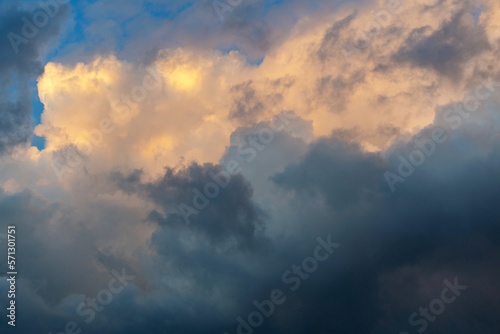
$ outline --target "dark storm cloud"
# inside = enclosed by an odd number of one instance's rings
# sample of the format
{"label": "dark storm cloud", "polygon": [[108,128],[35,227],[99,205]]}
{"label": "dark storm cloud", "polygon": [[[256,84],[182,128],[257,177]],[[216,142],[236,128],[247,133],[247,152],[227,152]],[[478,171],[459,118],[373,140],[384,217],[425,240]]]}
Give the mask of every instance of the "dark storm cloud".
{"label": "dark storm cloud", "polygon": [[[315,222],[311,229],[328,229],[343,246],[339,271],[300,291],[296,301],[296,310],[291,304],[287,319],[293,319],[286,326],[293,327],[292,333],[305,333],[314,327],[316,333],[337,330],[344,333],[397,333],[401,330],[415,331],[418,327],[410,327],[407,318],[421,306],[427,306],[432,299],[438,298],[445,279],[453,280],[455,276],[471,288],[435,323],[430,323],[426,333],[468,333],[476,328],[479,322],[491,332],[498,328],[493,304],[498,293],[490,295],[488,291],[498,291],[492,282],[498,281],[500,274],[493,264],[500,254],[500,210],[495,203],[500,194],[500,180],[497,175],[500,165],[500,142],[495,133],[485,130],[481,120],[484,114],[453,135],[454,139],[440,147],[401,187],[395,195],[391,193],[382,175],[390,166],[385,158],[376,153],[364,153],[354,144],[348,144],[335,137],[321,140],[313,145],[301,163],[289,166],[284,172],[275,176],[274,181],[283,188],[296,194],[294,206],[306,211],[307,198],[324,199],[330,216],[323,222]],[[416,147],[411,143],[393,147],[390,157],[407,156]],[[484,138],[468,136],[472,133],[484,133]],[[416,136],[425,138],[430,128]],[[458,320],[462,327],[457,329],[455,324]]]}
{"label": "dark storm cloud", "polygon": [[[7,230],[7,226],[16,225],[16,233],[23,236],[18,245],[18,257],[23,259],[23,278],[32,283],[34,287],[39,289],[38,294],[47,302],[52,305],[57,303],[62,299],[72,293],[92,291],[96,284],[105,284],[106,280],[99,275],[100,270],[93,267],[96,262],[106,266],[124,264],[118,260],[114,264],[111,256],[100,252],[95,242],[101,237],[93,235],[96,231],[88,228],[84,225],[91,226],[95,217],[87,214],[83,220],[79,213],[74,207],[70,207],[58,202],[50,202],[38,195],[27,190],[16,194],[6,193],[0,187],[0,211],[2,215],[0,222],[2,233]],[[117,212],[110,208],[106,214],[118,220]],[[6,262],[2,262],[0,266],[3,272],[7,271]],[[94,276],[92,280],[82,279],[86,276]],[[105,234],[103,229],[100,233]]]}
{"label": "dark storm cloud", "polygon": [[[179,310],[178,329],[186,333],[219,332],[236,333],[236,316],[245,317],[253,311],[252,300],[269,299],[269,291],[278,287],[286,292],[287,301],[254,332],[311,334],[328,332],[357,333],[397,333],[407,329],[411,334],[421,327],[412,327],[408,321],[409,316],[440,296],[445,279],[467,285],[468,289],[433,322],[428,322],[426,333],[464,333],[498,330],[496,298],[500,295],[496,286],[500,273],[495,264],[500,254],[500,209],[495,204],[500,194],[500,141],[494,131],[484,131],[490,126],[481,121],[488,112],[482,111],[453,134],[453,139],[436,148],[436,152],[395,193],[391,192],[383,176],[398,155],[406,156],[416,148],[413,143],[398,143],[388,150],[388,156],[377,153],[365,153],[357,144],[349,143],[349,134],[341,131],[313,143],[301,161],[290,165],[272,178],[278,197],[287,199],[288,218],[277,216],[270,218],[288,232],[285,239],[277,239],[244,255],[245,261],[238,263],[222,260],[229,253],[216,251],[217,256],[207,255],[202,239],[196,238],[194,244],[183,245],[187,236],[196,231],[173,229],[174,224],[162,221],[152,240],[173,272],[181,272],[193,282],[199,295],[211,294],[223,285],[224,297],[218,304],[236,300],[239,308],[233,312],[223,312],[216,309],[208,310],[204,302],[197,299],[193,307],[203,313],[204,325],[196,326],[188,322],[184,310]],[[328,235],[343,245],[330,262],[321,263],[319,269],[303,281],[299,289],[293,293],[281,280],[281,273],[293,264],[299,265],[313,248],[316,237]],[[206,179],[200,165],[180,175],[166,173],[167,180],[147,185],[152,198],[163,198],[170,201],[187,193],[178,189],[200,186]],[[149,322],[151,331],[163,328],[154,311],[148,314],[139,310]],[[244,263],[253,263],[257,258],[261,262],[252,273],[245,272]],[[430,134],[436,123],[415,136],[421,140]],[[239,291],[235,285],[248,286],[251,293]],[[128,183],[137,184],[137,175],[132,175]],[[194,302],[185,298],[186,306]],[[470,133],[483,134],[471,138]],[[169,206],[159,200],[161,207]]]}
{"label": "dark storm cloud", "polygon": [[0,155],[1,155],[9,151],[12,147],[26,143],[30,137],[31,133],[31,102],[27,97],[23,97],[14,102],[0,102]]}
{"label": "dark storm cloud", "polygon": [[403,63],[409,63],[415,66],[432,69],[439,73],[448,77],[457,79],[461,77],[463,65],[469,61],[475,56],[489,49],[489,44],[487,35],[482,26],[476,26],[472,15],[467,7],[454,15],[450,21],[446,23],[437,30],[432,32],[430,27],[424,27],[413,30],[408,37],[403,47],[394,56],[395,61]]}
{"label": "dark storm cloud", "polygon": [[[55,306],[64,298],[72,294],[83,290],[92,291],[93,283],[101,284],[100,280],[91,269],[90,263],[95,249],[90,241],[82,235],[75,235],[74,217],[72,212],[64,209],[58,204],[49,202],[29,191],[14,194],[6,193],[0,187],[0,229],[3,234],[11,224],[16,226],[16,256],[18,269],[22,266],[17,280],[18,286],[16,297],[19,313],[30,314],[30,321],[16,321],[16,328],[22,332],[50,331],[64,323],[66,316],[51,310],[49,306]],[[7,245],[0,239],[2,257],[6,257]],[[4,273],[8,271],[6,260],[0,264],[0,270]],[[56,218],[60,218],[65,224],[59,225]],[[3,307],[1,315],[5,317],[6,312]],[[93,275],[92,281],[87,279]]]}
{"label": "dark storm cloud", "polygon": [[[290,165],[272,178],[277,197],[283,200],[286,217],[277,214],[269,218],[286,233],[249,248],[240,246],[263,239],[257,233],[264,218],[253,203],[251,188],[243,178],[235,176],[228,187],[188,226],[174,210],[180,201],[192,201],[192,188],[201,187],[213,180],[210,174],[220,172],[220,166],[195,164],[177,171],[167,169],[161,178],[153,182],[143,182],[140,169],[128,174],[114,173],[111,178],[127,195],[137,194],[155,203],[159,208],[148,218],[156,223],[151,242],[158,256],[142,256],[142,270],[150,282],[144,290],[130,291],[118,297],[95,322],[82,329],[87,332],[132,333],[180,332],[185,333],[236,333],[238,315],[245,318],[254,310],[253,301],[268,299],[270,291],[277,288],[285,291],[287,299],[255,332],[305,334],[330,332],[355,333],[398,333],[402,330],[415,331],[408,323],[408,316],[440,295],[445,278],[453,282],[455,277],[469,288],[435,322],[430,323],[426,333],[465,333],[498,329],[495,301],[499,294],[496,285],[500,276],[496,264],[500,251],[500,210],[496,204],[500,190],[500,141],[495,131],[484,131],[483,115],[472,118],[453,134],[453,140],[444,144],[393,194],[382,176],[398,155],[407,155],[416,148],[410,143],[398,143],[388,150],[389,156],[364,152],[355,144],[348,142],[350,135],[341,132],[313,143],[300,161]],[[282,273],[293,265],[299,265],[314,249],[316,238],[329,236],[343,246],[293,293],[282,280]],[[51,242],[49,225],[58,206],[36,202],[32,194],[0,197],[0,206],[13,208],[8,216],[12,222],[20,212],[37,212],[42,219],[38,230],[22,232],[29,242]],[[87,262],[103,257],[88,253],[93,252],[91,235],[84,235],[79,224],[66,227],[63,247],[73,247],[73,252],[64,252],[58,246],[49,255],[58,266],[53,269],[54,275],[62,275],[59,263],[78,260],[77,253]],[[59,329],[70,319],[46,311],[37,314],[48,314],[48,320],[36,317],[26,327]],[[427,136],[432,127],[417,134],[418,139]],[[58,291],[59,285],[47,287],[48,292]],[[276,140],[293,140],[283,135]],[[106,215],[112,221],[117,213]],[[274,148],[279,151],[283,142]],[[27,216],[26,222],[35,218]]]}
{"label": "dark storm cloud", "polygon": [[[16,296],[17,313],[29,316],[29,321],[23,321],[21,316],[17,317],[16,328],[20,333],[62,333],[67,322],[72,321],[84,326],[84,319],[76,314],[77,307],[86,296],[95,296],[98,291],[108,287],[109,280],[113,277],[110,270],[125,268],[127,273],[135,275],[132,261],[121,254],[117,254],[107,247],[103,248],[98,246],[102,237],[107,240],[104,244],[109,245],[109,233],[116,233],[117,226],[113,222],[121,222],[119,229],[126,229],[124,216],[131,216],[126,208],[113,209],[110,205],[99,208],[86,206],[87,212],[83,215],[75,208],[59,202],[51,202],[29,190],[18,193],[7,193],[0,186],[0,256],[7,258],[7,245],[2,237],[8,226],[16,225],[16,263],[18,270]],[[129,289],[125,289],[120,295],[114,297],[114,304],[130,305],[134,286],[130,284]],[[0,270],[4,273],[8,272],[7,261],[1,261]],[[109,317],[122,317],[113,313],[113,308],[109,307]],[[0,289],[5,292],[6,280],[2,279]],[[102,212],[101,220],[89,212]],[[141,279],[138,274],[133,284],[141,285]],[[0,315],[6,318],[6,308],[2,308]],[[82,332],[93,332],[85,327]],[[102,328],[108,326],[101,323]]]}
{"label": "dark storm cloud", "polygon": [[[48,18],[47,24],[37,29],[36,35],[32,29],[33,35],[26,39],[22,29],[26,24],[26,20],[32,22],[34,13],[40,12],[40,8],[32,11],[18,9],[13,5],[10,10],[0,13],[0,155],[4,154],[14,147],[27,142],[31,135],[31,107],[29,82],[43,73],[43,65],[40,61],[40,50],[52,36],[59,34],[59,27],[68,10],[67,6],[62,6],[52,17]],[[21,38],[24,42],[18,42]]]}
{"label": "dark storm cloud", "polygon": [[[265,215],[252,201],[253,191],[250,184],[240,174],[229,176],[229,182],[225,188],[219,187],[219,194],[213,198],[206,196],[207,185],[215,185],[219,182],[226,183],[228,174],[220,166],[211,164],[200,165],[194,163],[178,171],[167,168],[163,177],[155,182],[144,184],[140,184],[140,171],[136,171],[126,177],[120,173],[113,173],[112,178],[123,191],[130,192],[134,190],[146,196],[160,207],[160,211],[155,210],[151,212],[149,219],[168,229],[174,228],[204,234],[214,245],[235,242],[238,247],[252,247],[262,232]],[[186,221],[182,216],[179,207],[182,203],[199,212],[189,216],[190,223],[186,225]],[[202,209],[197,208],[196,202],[203,202],[203,197],[208,200],[208,205]]]}
{"label": "dark storm cloud", "polygon": [[329,140],[325,139],[315,144],[307,154],[305,159],[310,166],[316,166],[320,169],[313,173],[303,165],[294,165],[287,167],[285,172],[274,177],[274,181],[283,187],[293,189],[300,189],[305,192],[314,193],[318,190],[323,191],[329,190],[328,202],[331,206],[345,208],[346,205],[357,203],[363,196],[368,195],[365,191],[366,188],[381,188],[385,185],[380,181],[379,169],[383,166],[381,161],[377,155],[368,155],[362,154],[356,144],[347,144],[341,141]]}
{"label": "dark storm cloud", "polygon": [[[202,191],[223,170],[220,165],[194,163],[179,169],[167,168],[162,176],[147,182],[141,170],[111,174],[111,184],[96,177],[109,192],[100,193],[95,205],[80,201],[78,188],[62,195],[74,198],[82,212],[55,202],[51,202],[30,191],[9,195],[0,188],[0,234],[11,223],[18,225],[20,265],[23,271],[19,284],[19,333],[62,332],[67,321],[78,321],[84,333],[155,334],[159,333],[206,334],[237,333],[237,315],[245,318],[254,311],[253,300],[269,299],[270,290],[278,288],[286,292],[287,301],[253,333],[321,334],[325,333],[380,334],[417,331],[407,323],[409,315],[439,296],[445,279],[466,284],[469,288],[433,322],[429,324],[425,334],[499,333],[499,301],[500,208],[497,204],[500,193],[500,121],[498,104],[493,104],[469,117],[458,131],[449,132],[450,140],[436,148],[436,152],[392,193],[383,176],[385,172],[397,168],[398,155],[407,157],[415,148],[414,143],[398,142],[382,153],[367,153],[351,141],[357,136],[353,130],[343,129],[307,145],[304,133],[312,132],[312,121],[294,120],[287,128],[293,136],[284,131],[276,134],[274,139],[242,173],[232,176],[230,183],[187,225],[179,212],[179,203],[193,206],[194,188]],[[86,327],[75,314],[75,294],[93,295],[106,285],[111,267],[134,264],[133,256],[138,258],[137,275],[144,278],[145,284],[134,283]],[[282,280],[282,273],[312,254],[316,238],[329,236],[343,246],[294,292]],[[235,103],[235,115],[245,120],[263,113],[258,94],[248,82],[237,89],[242,104]],[[356,80],[340,77],[324,77],[319,84],[326,96]],[[127,228],[127,218],[129,225],[140,226],[148,236],[143,249],[133,248],[128,242],[136,238],[135,231],[117,234]],[[441,48],[448,35],[433,39],[422,31],[415,33],[413,47],[425,42]],[[435,68],[408,50],[406,61],[450,74],[446,62]],[[232,139],[244,139],[253,134],[252,126],[234,131]],[[133,213],[140,202],[157,207],[145,215]],[[396,136],[398,129],[389,124],[377,129],[388,137]],[[427,138],[434,127],[441,125],[437,116],[436,124],[418,133],[417,138]],[[337,31],[332,26],[325,49],[335,41]],[[468,56],[448,60],[459,68]],[[121,206],[112,206],[124,194],[131,197]],[[231,159],[236,146],[227,149],[225,158]],[[121,254],[132,247],[135,254]],[[388,103],[389,98],[381,97],[379,103]],[[270,124],[258,124],[253,127],[266,127]],[[121,194],[112,193],[117,186]],[[0,270],[7,271],[3,261]]]}

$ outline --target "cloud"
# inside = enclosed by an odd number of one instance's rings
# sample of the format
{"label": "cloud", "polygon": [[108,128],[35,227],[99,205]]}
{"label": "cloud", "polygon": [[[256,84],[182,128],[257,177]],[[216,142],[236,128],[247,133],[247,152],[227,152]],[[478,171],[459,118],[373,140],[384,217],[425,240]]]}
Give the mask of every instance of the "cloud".
{"label": "cloud", "polygon": [[435,31],[428,35],[429,31],[428,27],[422,27],[412,31],[404,45],[395,56],[395,60],[401,62],[409,62],[417,66],[431,68],[439,73],[452,79],[459,79],[462,73],[462,67],[475,56],[480,54],[490,48],[487,36],[482,26],[475,26],[470,8],[464,8],[453,17],[450,21],[445,23],[439,30]]}
{"label": "cloud", "polygon": [[[41,9],[37,8],[31,10],[21,9],[13,5],[1,13],[0,20],[0,34],[2,38],[0,42],[0,125],[0,155],[8,154],[16,147],[27,144],[31,136],[31,100],[29,82],[43,73],[43,65],[40,59],[44,47],[51,38],[58,35],[61,23],[66,16],[68,10],[67,6],[62,7],[49,19],[47,14],[43,12],[48,22],[39,29],[30,23],[34,29],[25,27],[29,21],[36,13],[40,13]],[[24,38],[23,29],[30,33],[29,38]]]}
{"label": "cloud", "polygon": [[[200,165],[194,163],[177,171],[167,167],[164,176],[153,182],[144,184],[140,183],[141,171],[134,171],[131,175],[125,176],[119,172],[112,174],[112,178],[120,188],[127,192],[138,192],[159,206],[149,214],[148,219],[162,226],[169,231],[173,229],[197,234],[201,233],[216,246],[243,248],[252,247],[262,237],[263,223],[266,215],[252,201],[252,187],[241,175],[232,176],[225,171],[223,167],[210,164]],[[158,240],[161,253],[162,242]],[[189,217],[187,222],[184,217]]]}
{"label": "cloud", "polygon": [[356,12],[355,12],[336,22],[328,29],[323,37],[320,48],[318,51],[318,57],[324,61],[328,56],[328,54],[337,48],[338,49],[341,43],[340,38],[340,33],[348,27],[351,22],[356,16]]}
{"label": "cloud", "polygon": [[[395,331],[412,329],[407,318],[421,306],[428,305],[431,300],[438,297],[444,279],[457,276],[478,289],[452,307],[438,323],[429,325],[429,332],[452,332],[457,321],[470,330],[481,323],[491,330],[495,325],[485,325],[487,316],[477,319],[473,315],[472,309],[479,307],[484,314],[492,314],[486,305],[491,302],[488,292],[499,271],[486,272],[490,266],[491,255],[499,252],[497,219],[500,213],[493,206],[499,186],[495,176],[500,162],[500,145],[497,133],[482,121],[491,114],[494,120],[499,114],[497,100],[469,118],[462,128],[451,132],[452,139],[443,145],[393,194],[381,176],[391,165],[391,161],[400,154],[408,156],[415,146],[410,142],[404,142],[385,153],[365,153],[355,144],[347,143],[337,136],[320,140],[312,145],[301,162],[291,165],[272,178],[283,190],[276,196],[283,197],[292,194],[289,217],[298,217],[285,225],[292,226],[307,218],[309,223],[307,235],[311,237],[327,229],[343,244],[337,269],[308,287],[297,299],[297,313],[287,313],[287,319],[297,319],[299,312],[304,320],[288,320],[293,333],[300,333],[313,326],[319,332],[336,328],[349,333]],[[432,128],[443,125],[434,125],[415,136],[425,139]],[[289,327],[274,327],[275,331],[290,330]]]}
{"label": "cloud", "polygon": [[[174,166],[182,160],[216,163],[229,143],[228,138],[237,127],[269,120],[274,110],[294,110],[297,115],[313,122],[314,135],[326,136],[335,130],[349,129],[364,149],[379,150],[390,144],[397,134],[414,133],[432,122],[436,105],[448,103],[463,96],[467,83],[488,67],[496,68],[493,51],[489,52],[485,25],[476,26],[469,8],[443,2],[433,7],[416,3],[392,14],[390,20],[360,53],[345,57],[342,45],[351,41],[356,32],[363,30],[367,20],[376,20],[367,14],[371,9],[386,10],[384,6],[371,6],[355,15],[349,7],[338,12],[317,14],[317,20],[302,19],[268,52],[260,65],[251,65],[245,56],[236,51],[223,52],[188,46],[158,49],[147,65],[117,58],[100,56],[88,63],[66,64],[48,63],[38,85],[45,112],[35,133],[47,139],[47,154],[72,145],[83,151],[90,140],[88,134],[99,128],[102,120],[109,118],[118,127],[103,137],[101,145],[92,145],[92,156],[84,157],[86,168],[100,171],[124,164],[131,168],[160,173],[165,165]],[[148,91],[144,99],[128,102],[123,99],[141,86],[148,75],[147,66],[160,72],[162,86]],[[451,43],[458,49],[446,55],[436,54],[436,58],[422,57],[418,50],[436,50]],[[129,110],[128,117],[121,122],[116,115],[121,110]],[[412,19],[414,10],[426,13],[422,20]],[[462,75],[462,80],[447,80],[453,73]],[[72,85],[80,87],[79,91],[66,89]],[[425,31],[425,35],[417,36],[417,31]],[[425,48],[431,42],[436,46]],[[119,150],[124,145],[129,150]],[[463,40],[456,42],[462,34]]]}
{"label": "cloud", "polygon": [[[76,321],[84,332],[134,333],[138,332],[235,333],[237,318],[255,311],[254,300],[263,301],[275,287],[286,291],[287,300],[257,331],[276,333],[387,333],[413,329],[407,317],[439,296],[445,279],[458,279],[470,288],[426,330],[430,333],[495,331],[498,299],[496,260],[500,253],[498,219],[500,148],[500,101],[497,87],[475,110],[462,115],[453,105],[476,90],[479,84],[499,79],[496,3],[488,1],[477,21],[462,2],[418,0],[403,5],[365,46],[346,57],[342,45],[353,42],[388,4],[383,2],[328,4],[299,2],[243,4],[221,24],[209,0],[185,7],[181,2],[146,4],[166,17],[151,19],[151,14],[137,13],[140,4],[84,3],[80,8],[91,17],[83,26],[85,43],[63,47],[64,53],[43,66],[37,52],[14,58],[3,53],[7,85],[19,80],[25,85],[38,75],[38,91],[45,108],[35,133],[47,139],[46,149],[22,148],[0,161],[0,229],[16,223],[19,233],[20,284],[19,311],[32,320],[18,323],[20,332],[61,331],[67,321]],[[112,269],[126,268],[138,278],[88,326],[74,311],[82,301],[106,287]],[[282,279],[283,272],[301,263],[315,250],[317,237],[329,237],[343,246],[293,293]],[[384,176],[385,171],[397,171],[401,157],[409,157],[439,127],[448,137],[393,193]],[[5,110],[5,150],[29,136],[27,96],[20,94]],[[78,61],[81,49],[99,40],[102,27],[109,27],[108,35]],[[241,167],[225,186],[224,170],[235,161]],[[59,180],[53,163],[74,164]],[[115,38],[122,26],[131,36],[127,43]],[[238,51],[216,50],[235,41]],[[192,213],[188,225],[178,205]],[[28,46],[41,53],[43,47],[34,40]],[[206,196],[216,184],[220,194]],[[276,117],[282,116],[282,122],[283,128],[276,128]]]}

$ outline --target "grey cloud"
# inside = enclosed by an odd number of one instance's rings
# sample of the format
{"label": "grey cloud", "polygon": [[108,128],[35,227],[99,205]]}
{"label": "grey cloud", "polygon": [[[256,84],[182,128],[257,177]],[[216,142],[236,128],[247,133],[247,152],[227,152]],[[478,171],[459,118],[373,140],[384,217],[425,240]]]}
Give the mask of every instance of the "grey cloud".
{"label": "grey cloud", "polygon": [[490,48],[486,33],[482,26],[475,26],[472,14],[465,8],[455,14],[451,20],[447,22],[437,30],[432,32],[430,27],[423,27],[413,30],[408,37],[405,43],[393,58],[398,62],[403,63],[408,63],[415,66],[432,69],[441,74],[453,79],[457,79],[461,77],[463,65],[478,55]]}
{"label": "grey cloud", "polygon": [[8,37],[12,32],[23,38],[22,29],[24,23],[23,18],[31,19],[37,10],[30,11],[18,9],[13,5],[9,10],[3,12],[0,17],[0,135],[0,155],[7,153],[14,147],[28,142],[31,135],[31,107],[29,82],[43,73],[43,65],[40,59],[40,49],[48,42],[51,37],[58,35],[61,22],[65,17],[68,10],[67,6],[63,6],[53,18],[49,18],[47,25],[40,28],[35,36],[18,45],[18,52],[17,54]]}
{"label": "grey cloud", "polygon": [[190,224],[187,224],[179,210],[179,205],[184,204],[194,209],[195,188],[204,194],[206,185],[215,182],[213,176],[224,172],[221,166],[209,164],[201,165],[194,163],[178,171],[167,168],[163,177],[157,181],[144,184],[140,183],[140,172],[136,171],[127,176],[120,173],[115,173],[111,176],[122,190],[131,192],[135,184],[134,190],[150,199],[159,206],[159,210],[153,210],[148,218],[167,229],[177,229],[200,233],[208,238],[215,246],[235,242],[237,247],[254,247],[258,241],[262,232],[265,215],[252,201],[252,195],[253,191],[250,184],[239,174],[231,176],[229,184],[224,188],[219,187],[220,191],[219,195],[209,200],[208,206],[197,214],[190,216]]}
{"label": "grey cloud", "polygon": [[5,101],[6,102],[0,102],[0,155],[6,153],[13,147],[23,144],[25,144],[31,135],[31,102],[27,97],[23,97],[14,103]]}
{"label": "grey cloud", "polygon": [[[287,300],[258,330],[275,333],[319,333],[337,331],[348,333],[376,333],[397,332],[408,329],[408,316],[442,290],[442,280],[457,277],[470,289],[435,322],[429,325],[427,333],[451,333],[462,328],[464,333],[476,330],[496,330],[493,292],[500,275],[494,266],[500,253],[499,211],[495,203],[499,195],[500,144],[496,132],[483,131],[482,113],[454,133],[454,140],[439,147],[437,152],[393,194],[383,179],[384,170],[394,168],[391,163],[399,154],[406,155],[415,148],[411,143],[397,143],[385,153],[365,153],[355,143],[349,143],[350,134],[340,132],[312,143],[303,157],[272,177],[275,190],[268,206],[281,205],[266,222],[281,232],[264,242],[257,232],[264,217],[253,203],[251,187],[244,178],[236,177],[214,202],[188,226],[176,214],[169,211],[180,201],[192,201],[191,188],[202,186],[211,180],[209,173],[220,171],[220,166],[195,164],[179,170],[167,169],[161,179],[145,183],[140,169],[127,173],[112,173],[111,180],[127,195],[137,194],[155,203],[159,209],[149,217],[155,227],[151,240],[152,249],[138,254],[149,283],[138,290],[129,291],[107,308],[102,317],[86,329],[90,332],[135,333],[140,330],[145,333],[167,331],[189,333],[235,333],[237,316],[247,316],[254,308],[251,301],[269,298],[269,290],[280,288],[287,292]],[[316,237],[328,235],[343,245],[332,259],[324,263],[292,294],[281,280],[281,274],[293,264],[298,264],[313,251]],[[4,208],[13,207],[9,220],[21,224],[20,212],[36,212],[38,206],[47,212],[40,226],[42,232],[57,207],[42,203],[27,210],[30,196],[3,196],[0,200]],[[74,236],[64,242],[73,244],[88,261],[98,258],[102,265],[118,264],[106,256],[93,254],[93,238],[78,227],[72,232],[65,230],[64,234]],[[283,134],[277,136],[277,146],[269,146],[264,157],[291,145],[297,145],[297,139]],[[46,328],[41,317],[34,317],[34,322],[24,324],[25,328]],[[115,221],[118,213],[104,206],[94,208],[100,212],[109,212],[106,217]],[[269,165],[264,163],[251,166],[257,174],[266,172]],[[59,316],[50,314],[48,323],[58,329]],[[60,250],[50,254],[55,259],[67,261]],[[434,125],[418,134],[419,138],[427,136]],[[46,289],[52,293],[59,288],[51,285]],[[240,247],[252,242],[259,247]],[[472,130],[482,136],[469,137]],[[43,234],[39,237],[52,242],[51,238]],[[12,205],[21,198],[24,204]],[[138,219],[134,224],[148,224]],[[63,274],[56,267],[53,274]]]}
{"label": "grey cloud", "polygon": [[[401,141],[382,153],[366,153],[354,142],[358,135],[355,130],[343,129],[308,146],[300,136],[312,132],[312,123],[299,119],[290,123],[290,130],[276,134],[275,139],[240,175],[233,176],[229,185],[187,226],[177,211],[180,202],[192,204],[194,188],[202,189],[223,166],[210,164],[200,165],[195,163],[180,169],[167,168],[160,178],[147,182],[141,170],[112,173],[95,195],[97,203],[81,202],[81,189],[72,189],[76,208],[49,201],[32,192],[8,194],[0,190],[0,228],[15,223],[20,233],[19,254],[24,271],[20,289],[20,314],[31,320],[20,322],[19,332],[61,331],[66,321],[74,319],[75,294],[93,294],[107,283],[106,270],[113,266],[126,265],[135,267],[145,282],[133,286],[108,307],[95,322],[83,329],[83,333],[235,333],[237,316],[246,316],[255,309],[251,301],[268,299],[271,289],[280,288],[287,291],[287,301],[254,332],[305,334],[340,332],[382,334],[409,330],[408,316],[440,293],[443,279],[457,277],[471,288],[427,329],[426,333],[497,333],[499,329],[498,258],[500,254],[500,210],[498,206],[500,155],[498,103],[490,103],[486,110],[476,113],[458,131],[450,132],[450,140],[436,148],[436,153],[392,194],[383,177],[384,171],[396,169],[398,155],[408,156],[415,148],[415,144]],[[314,250],[316,237],[328,235],[343,247],[332,259],[324,263],[292,294],[281,280],[281,274],[293,264],[297,265]],[[468,57],[463,48],[472,43],[469,38],[456,48],[464,54],[430,64],[424,61],[418,47],[426,43],[443,50],[452,32],[432,33],[417,31],[409,38],[406,62],[435,69],[449,75],[452,68],[459,68]],[[250,83],[240,87],[242,117],[264,113]],[[114,244],[118,234],[136,238],[127,228],[138,225],[152,235],[142,248],[134,249],[133,255],[124,255],[130,246],[130,238]],[[349,86],[350,78],[324,77],[323,94],[330,96],[335,87]],[[119,195],[154,204],[157,208],[144,216]],[[232,145],[252,134],[253,128],[239,128],[231,137]],[[388,123],[377,130],[389,138],[399,133]],[[416,138],[425,138],[442,121],[438,116],[435,124],[417,134]],[[233,159],[237,148],[231,145],[222,160]],[[336,32],[332,30],[325,49],[334,41]],[[107,200],[111,197],[126,204],[114,205]],[[81,183],[87,183],[93,176],[86,174]],[[254,128],[269,126],[263,122]],[[0,270],[6,272],[3,261]]]}
{"label": "grey cloud", "polygon": [[[336,136],[320,140],[312,145],[302,162],[288,166],[283,173],[278,174],[272,178],[288,194],[294,194],[290,207],[297,218],[315,217],[314,224],[309,225],[311,237],[327,229],[343,246],[337,270],[318,278],[317,285],[309,285],[294,302],[299,309],[287,314],[288,319],[296,319],[300,313],[302,319],[289,323],[293,333],[304,333],[313,326],[319,332],[336,329],[348,333],[368,332],[373,333],[396,332],[417,329],[408,323],[408,317],[420,307],[428,305],[431,300],[438,297],[444,279],[452,279],[457,276],[472,288],[435,323],[429,323],[428,333],[452,333],[457,330],[466,333],[478,328],[479,323],[484,333],[498,329],[498,324],[493,320],[495,312],[493,304],[497,294],[488,294],[491,284],[500,277],[499,270],[490,270],[500,254],[500,212],[494,202],[499,195],[498,169],[500,165],[500,143],[497,136],[482,119],[489,113],[483,110],[452,134],[453,139],[436,148],[436,152],[392,195],[383,177],[383,172],[397,168],[396,157],[400,155],[407,157],[416,147],[411,143],[398,143],[387,151],[388,156],[377,153],[365,153],[357,145],[348,143]],[[425,139],[437,125],[433,125],[415,136],[419,139]],[[318,201],[327,204],[321,215],[316,205]],[[499,111],[497,105],[488,111],[498,116]],[[498,119],[492,116],[490,121],[498,123]],[[471,138],[470,133],[481,134]]]}

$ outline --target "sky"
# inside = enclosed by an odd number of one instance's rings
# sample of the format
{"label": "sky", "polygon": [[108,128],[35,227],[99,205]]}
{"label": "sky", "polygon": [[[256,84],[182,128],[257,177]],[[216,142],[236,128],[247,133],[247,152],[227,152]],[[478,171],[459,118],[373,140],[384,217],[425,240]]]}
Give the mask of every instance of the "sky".
{"label": "sky", "polygon": [[[320,0],[76,1],[64,0],[20,1],[0,1],[0,277],[2,333],[281,334],[413,334],[500,333],[500,207],[500,3],[496,0]],[[8,259],[14,229],[15,233],[15,281]]]}

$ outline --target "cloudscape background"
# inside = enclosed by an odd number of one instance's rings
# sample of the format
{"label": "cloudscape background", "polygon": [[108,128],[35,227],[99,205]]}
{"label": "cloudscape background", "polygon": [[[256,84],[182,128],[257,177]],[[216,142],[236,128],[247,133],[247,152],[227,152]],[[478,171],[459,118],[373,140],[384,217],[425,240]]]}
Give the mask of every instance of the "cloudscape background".
{"label": "cloudscape background", "polygon": [[[258,0],[140,1],[0,1],[0,285],[2,293],[2,333],[297,333],[318,334],[341,333],[468,333],[487,334],[500,333],[500,66],[500,3],[496,0],[264,1]],[[7,325],[7,226],[16,225],[17,257],[16,327]],[[286,300],[256,326],[249,325],[249,315],[256,311],[255,301],[269,300],[272,290],[281,289]],[[338,246],[327,258],[306,274],[293,272],[293,266],[301,266],[328,240]],[[124,271],[130,279],[92,312],[89,299],[104,300],[103,290]],[[453,303],[443,303],[443,289],[458,282],[467,289],[457,291]],[[441,303],[447,309],[411,319],[414,312]]]}

